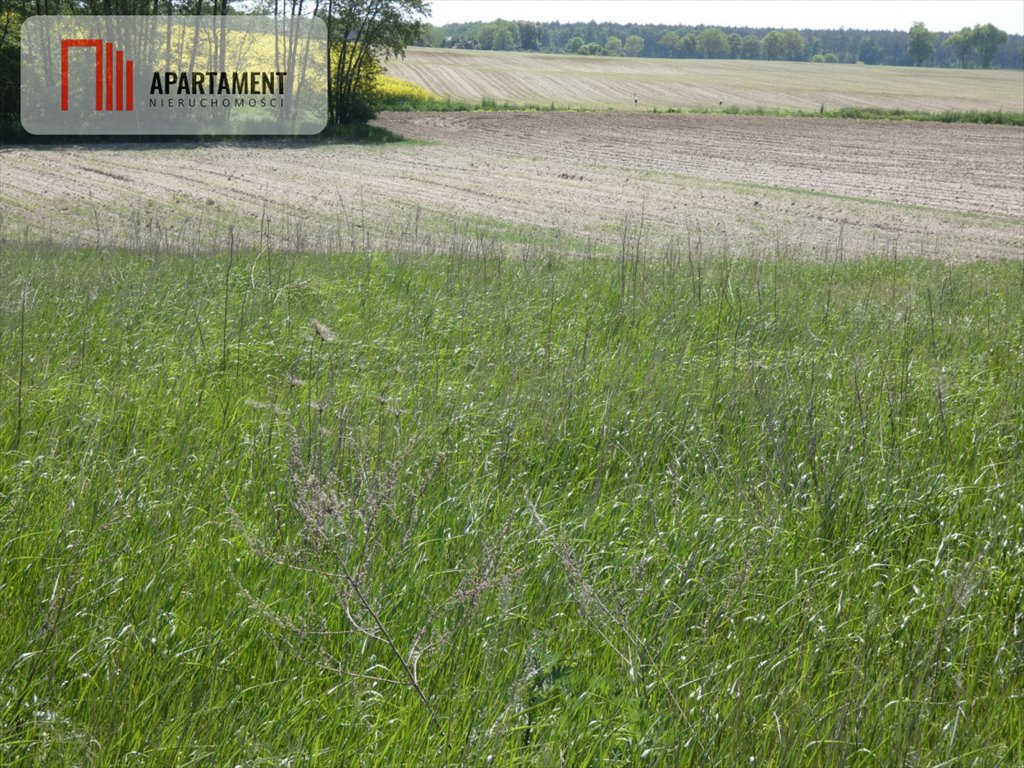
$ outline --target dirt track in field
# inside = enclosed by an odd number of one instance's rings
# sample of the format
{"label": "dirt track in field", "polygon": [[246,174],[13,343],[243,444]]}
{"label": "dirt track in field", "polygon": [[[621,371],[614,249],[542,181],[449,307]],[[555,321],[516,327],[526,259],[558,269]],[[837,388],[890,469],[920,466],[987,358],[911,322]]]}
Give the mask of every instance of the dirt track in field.
{"label": "dirt track in field", "polygon": [[0,149],[0,212],[6,236],[43,237],[70,243],[163,243],[169,247],[222,241],[230,225],[241,242],[258,242],[262,226],[279,248],[377,248],[419,240],[435,248],[457,227],[480,226],[586,241],[615,250],[626,218],[643,216],[652,247],[693,236],[737,250],[785,249],[819,257],[835,251],[841,237],[845,254],[918,253],[938,258],[1021,257],[1024,252],[1024,129],[1018,127],[809,119],[609,113],[393,113],[378,122],[416,142],[368,146],[299,141]]}

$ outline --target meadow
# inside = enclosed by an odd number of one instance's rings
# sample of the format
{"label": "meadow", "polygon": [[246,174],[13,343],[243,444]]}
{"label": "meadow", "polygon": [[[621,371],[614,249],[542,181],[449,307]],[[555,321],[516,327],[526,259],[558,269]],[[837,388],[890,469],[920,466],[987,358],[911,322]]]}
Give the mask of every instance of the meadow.
{"label": "meadow", "polygon": [[302,255],[232,251],[199,257],[5,248],[0,334],[0,525],[3,529],[1,754],[6,765],[552,764],[781,765],[833,764],[1012,765],[1024,758],[1024,523],[1024,268],[1019,261],[953,265],[913,258],[820,262],[787,258],[739,259],[691,250],[651,259],[630,234],[620,259],[563,259],[553,250],[513,259],[468,237],[430,255]]}
{"label": "meadow", "polygon": [[[1022,128],[713,115],[418,113],[384,115],[377,124],[410,138],[369,144],[299,141],[3,148],[0,166],[0,764],[14,766],[662,765],[667,766],[1010,766],[1024,764],[1024,217]],[[416,94],[391,81],[396,99]]]}

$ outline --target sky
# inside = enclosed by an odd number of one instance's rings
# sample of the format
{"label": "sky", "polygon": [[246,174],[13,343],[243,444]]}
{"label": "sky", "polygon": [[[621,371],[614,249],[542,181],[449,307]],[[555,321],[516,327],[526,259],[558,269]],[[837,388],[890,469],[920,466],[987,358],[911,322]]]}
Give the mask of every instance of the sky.
{"label": "sky", "polygon": [[908,30],[914,21],[923,21],[932,32],[953,32],[967,26],[990,23],[1011,34],[1024,34],[1024,0],[431,0],[431,23],[438,26],[453,22],[490,21],[498,18],[535,21],[647,23],[675,25],[699,25],[818,29],[831,29]]}

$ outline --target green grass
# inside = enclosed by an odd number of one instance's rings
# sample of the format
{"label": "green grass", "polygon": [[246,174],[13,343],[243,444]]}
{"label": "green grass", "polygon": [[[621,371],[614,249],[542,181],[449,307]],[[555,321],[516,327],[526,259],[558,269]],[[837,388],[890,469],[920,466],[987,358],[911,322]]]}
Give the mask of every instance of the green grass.
{"label": "green grass", "polygon": [[[652,108],[651,112],[670,114],[727,115],[833,118],[853,119],[1011,125],[1024,126],[1024,113],[997,111],[970,111],[948,110],[941,112],[882,108],[846,107],[835,109],[805,110],[785,109],[770,109],[755,107],[724,106],[719,108]],[[598,111],[593,108],[557,106],[553,103],[547,105],[501,102],[485,97],[478,104],[439,98],[415,100],[391,100],[378,106],[383,111],[411,112],[422,111],[450,112],[471,111],[561,111],[587,112]]]}
{"label": "green grass", "polygon": [[501,111],[596,111],[592,109],[582,108],[559,107],[552,103],[548,105],[515,103],[506,101],[500,102],[495,99],[484,97],[477,103],[447,98],[433,97],[417,99],[379,99],[375,106],[378,111],[412,112],[426,111],[431,112]]}
{"label": "green grass", "polygon": [[431,256],[309,256],[238,253],[193,258],[98,251],[54,252],[4,246],[0,272],[0,761],[5,765],[635,765],[1015,765],[1024,759],[1024,277],[1021,262],[938,263],[904,258],[825,263],[674,252],[658,260],[627,244],[622,260],[500,259],[485,249],[454,249]]}
{"label": "green grass", "polygon": [[973,111],[950,110],[939,112],[871,107],[844,107],[836,109],[802,110],[751,108],[729,106],[718,109],[673,109],[659,110],[655,107],[652,111],[657,112],[693,114],[720,114],[764,116],[838,118],[849,119],[939,122],[952,123],[989,124],[1024,126],[1024,112],[1005,112],[1001,110],[987,111]]}

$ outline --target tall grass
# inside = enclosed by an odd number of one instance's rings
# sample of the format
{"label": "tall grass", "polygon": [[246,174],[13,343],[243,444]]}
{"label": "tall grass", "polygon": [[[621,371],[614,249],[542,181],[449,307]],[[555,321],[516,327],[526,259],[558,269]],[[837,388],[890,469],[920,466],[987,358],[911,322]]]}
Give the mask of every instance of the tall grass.
{"label": "tall grass", "polygon": [[[720,114],[758,116],[811,117],[870,120],[913,121],[1024,126],[1024,113],[999,110],[954,110],[932,111],[874,107],[847,107],[833,108],[823,104],[816,110],[781,109],[766,107],[742,107],[733,105],[717,108],[667,108],[664,113],[691,114]],[[652,112],[660,112],[655,107]]]}
{"label": "tall grass", "polygon": [[952,265],[885,255],[862,261],[735,258],[679,242],[654,253],[633,223],[624,227],[622,259],[568,259],[546,246],[503,257],[499,241],[437,243],[430,252],[306,256],[237,247],[212,256],[6,248],[0,296],[0,759],[6,765],[656,764],[661,765],[1013,765],[1024,759],[1024,273],[1021,262]]}
{"label": "tall grass", "polygon": [[[913,121],[1023,126],[1024,113],[999,110],[955,110],[933,111],[872,107],[829,107],[822,103],[819,109],[809,110],[763,107],[745,107],[734,105],[714,107],[653,107],[650,111],[656,114],[729,115],[905,121]],[[377,108],[387,111],[570,111],[575,112],[620,111],[610,107],[582,107],[552,102],[548,104],[500,102],[493,98],[483,97],[479,103],[440,97],[403,81],[396,81],[400,86],[390,86],[377,97]]]}

